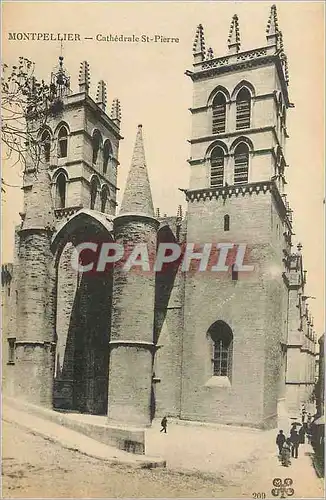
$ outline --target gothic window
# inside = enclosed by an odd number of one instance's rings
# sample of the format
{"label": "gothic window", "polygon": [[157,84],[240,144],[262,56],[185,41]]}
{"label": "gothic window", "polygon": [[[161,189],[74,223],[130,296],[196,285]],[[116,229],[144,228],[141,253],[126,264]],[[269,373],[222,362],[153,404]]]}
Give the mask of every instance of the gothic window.
{"label": "gothic window", "polygon": [[102,188],[101,195],[101,212],[105,212],[107,203],[109,196],[109,192],[107,186],[105,186]]}
{"label": "gothic window", "polygon": [[251,101],[251,95],[249,91],[245,86],[238,93],[236,99],[236,129],[238,130],[248,128],[250,127]]}
{"label": "gothic window", "polygon": [[99,183],[96,177],[93,177],[90,188],[90,207],[91,209],[95,209]]}
{"label": "gothic window", "polygon": [[212,342],[212,368],[213,376],[222,376],[231,378],[233,346],[233,338],[232,331],[226,323],[222,321],[217,321],[209,328],[208,333],[210,335]]}
{"label": "gothic window", "polygon": [[8,341],[8,364],[14,364],[15,362],[15,338],[9,338]]}
{"label": "gothic window", "polygon": [[59,158],[63,158],[67,157],[68,143],[68,132],[66,127],[62,126],[59,131],[58,136],[58,156]]}
{"label": "gothic window", "polygon": [[240,143],[236,148],[234,154],[234,184],[239,184],[248,183],[249,156],[249,149],[246,143]]}
{"label": "gothic window", "polygon": [[112,148],[111,144],[109,140],[106,140],[104,144],[103,157],[103,174],[106,174],[107,172],[109,162],[112,158]]}
{"label": "gothic window", "polygon": [[229,231],[230,229],[230,217],[227,213],[225,216],[224,214],[224,231]]}
{"label": "gothic window", "polygon": [[219,92],[214,98],[212,105],[212,113],[213,117],[212,126],[212,133],[214,134],[221,133],[225,132],[226,120],[226,99],[223,93]]}
{"label": "gothic window", "polygon": [[95,164],[97,163],[98,156],[100,148],[101,142],[101,135],[99,131],[97,130],[95,130],[93,134],[92,141],[93,152],[92,157],[92,163]]}
{"label": "gothic window", "polygon": [[66,204],[66,178],[64,174],[60,173],[57,178],[56,183],[56,207],[59,208],[65,208]]}
{"label": "gothic window", "polygon": [[42,148],[44,160],[45,162],[49,162],[50,160],[51,142],[51,138],[50,134],[48,130],[45,130],[42,134],[41,138]]}
{"label": "gothic window", "polygon": [[211,187],[223,186],[224,176],[224,153],[223,149],[219,147],[215,147],[211,154],[211,162],[210,183]]}
{"label": "gothic window", "polygon": [[232,266],[231,273],[232,281],[238,281],[238,269],[236,264],[233,264]]}

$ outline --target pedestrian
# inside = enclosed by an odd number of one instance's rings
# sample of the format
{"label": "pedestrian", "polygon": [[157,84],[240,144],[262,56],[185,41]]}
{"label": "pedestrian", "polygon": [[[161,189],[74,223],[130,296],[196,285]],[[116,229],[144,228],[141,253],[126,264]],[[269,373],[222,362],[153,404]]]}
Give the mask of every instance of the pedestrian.
{"label": "pedestrian", "polygon": [[299,439],[299,435],[294,426],[291,430],[290,436],[290,440],[292,444],[292,448],[291,452],[292,458],[298,458]]}
{"label": "pedestrian", "polygon": [[285,436],[283,432],[283,430],[280,430],[276,438],[276,443],[278,447],[279,451],[279,455],[281,456],[281,452],[284,444],[286,440]]}
{"label": "pedestrian", "polygon": [[304,444],[305,442],[305,430],[303,426],[301,426],[299,430],[299,442],[300,444]]}
{"label": "pedestrian", "polygon": [[281,455],[282,465],[286,467],[287,467],[292,464],[291,463],[290,456],[291,458],[291,439],[289,438],[287,438],[282,448]]}
{"label": "pedestrian", "polygon": [[306,411],[303,411],[302,416],[302,424],[305,430],[306,433],[308,426],[308,416]]}
{"label": "pedestrian", "polygon": [[161,421],[162,430],[161,428],[160,432],[162,432],[167,433],[167,418],[165,415]]}

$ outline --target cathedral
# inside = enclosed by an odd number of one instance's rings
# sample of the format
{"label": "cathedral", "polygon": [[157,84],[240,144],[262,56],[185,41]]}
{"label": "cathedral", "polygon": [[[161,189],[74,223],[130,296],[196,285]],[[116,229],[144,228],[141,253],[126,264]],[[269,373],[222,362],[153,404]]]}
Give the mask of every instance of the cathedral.
{"label": "cathedral", "polygon": [[[87,61],[81,62],[77,91],[73,92],[62,58],[50,78],[59,104],[37,136],[42,148],[42,158],[37,166],[28,157],[23,181],[24,205],[20,224],[15,233],[15,261],[2,266],[3,306],[3,382],[5,392],[11,397],[46,408],[107,416],[109,425],[143,428],[150,426],[153,418],[166,415],[177,419],[268,428],[275,427],[280,410],[296,415],[302,403],[311,400],[315,379],[316,336],[305,293],[306,277],[300,244],[293,248],[292,211],[287,200],[285,143],[288,137],[286,117],[293,105],[290,99],[288,65],[275,6],[271,6],[264,45],[242,52],[238,16],[232,18],[226,54],[216,58],[211,48],[206,48],[203,25],[197,27],[193,47],[192,69],[185,71],[193,86],[189,164],[190,186],[184,190],[186,210],[176,207],[174,216],[162,215],[154,208],[145,157],[142,126],[138,125],[131,164],[121,204],[117,205],[121,111],[119,99],[115,99],[107,112],[106,83],[99,81],[95,98],[90,95],[90,71]],[[163,272],[133,273],[116,266],[104,273],[80,273],[71,266],[72,249],[84,241],[101,241],[133,244],[144,243],[154,253],[161,242],[204,244],[226,242],[247,245],[249,263],[254,264],[255,272],[245,273],[233,266],[225,272],[184,272],[177,263]]]}

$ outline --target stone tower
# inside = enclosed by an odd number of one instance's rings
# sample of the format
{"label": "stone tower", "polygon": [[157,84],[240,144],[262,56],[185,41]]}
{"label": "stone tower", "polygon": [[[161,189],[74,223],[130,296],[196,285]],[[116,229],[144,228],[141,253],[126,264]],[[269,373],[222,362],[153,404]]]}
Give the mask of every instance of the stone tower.
{"label": "stone tower", "polygon": [[55,340],[55,278],[53,258],[50,248],[50,244],[54,229],[55,222],[50,189],[50,179],[46,162],[42,159],[39,164],[28,200],[21,228],[19,231],[18,278],[19,287],[17,299],[17,323],[15,347],[14,395],[33,403],[52,408]]}
{"label": "stone tower", "polygon": [[[80,239],[88,240],[96,236],[102,238],[98,228],[107,225],[104,239],[110,227],[107,218],[115,216],[116,204],[118,156],[120,134],[121,110],[119,100],[114,98],[110,113],[106,113],[107,97],[105,84],[102,80],[98,83],[95,99],[90,96],[90,71],[87,61],[81,63],[78,81],[78,92],[72,93],[70,86],[70,79],[60,55],[58,67],[52,73],[49,87],[50,109],[45,122],[40,126],[39,119],[31,116],[27,121],[27,128],[39,130],[36,140],[41,147],[40,162],[36,161],[34,151],[30,149],[24,174],[24,209],[21,215],[23,222],[19,231],[18,264],[15,268],[15,280],[17,284],[16,316],[17,324],[14,367],[15,379],[15,394],[35,403],[52,406],[52,402],[61,408],[85,410],[96,413],[107,407],[107,384],[108,346],[105,355],[99,360],[94,353],[105,350],[90,344],[89,337],[104,343],[109,334],[110,315],[107,307],[101,307],[104,301],[108,302],[112,285],[112,277],[103,277],[90,283],[87,279],[78,280],[77,272],[71,267],[71,254],[73,247]],[[75,342],[77,323],[84,332],[91,331],[87,340],[89,358],[81,360],[85,367],[82,372],[76,362],[78,347]],[[95,375],[91,365],[101,366],[102,372]],[[94,291],[93,304],[88,304],[86,296]],[[82,380],[75,380],[78,369]],[[53,252],[53,239],[55,239],[55,256]],[[78,337],[86,341],[79,330]],[[92,315],[97,317],[97,322],[91,319]]]}
{"label": "stone tower", "polygon": [[[181,418],[265,426],[275,425],[277,413],[277,404],[285,395],[285,362],[287,290],[283,275],[285,271],[284,256],[290,252],[292,230],[289,209],[284,193],[286,163],[284,149],[287,134],[286,123],[287,109],[292,106],[289,99],[287,61],[277,20],[276,7],[272,6],[267,26],[267,42],[264,47],[242,52],[238,16],[233,16],[229,33],[227,53],[220,57],[215,57],[211,48],[206,51],[203,26],[198,25],[193,48],[193,70],[186,72],[193,82],[192,127],[190,166],[190,187],[186,192],[188,204],[187,233],[188,242],[200,245],[207,243],[229,243],[228,271],[187,273],[185,289],[183,390]],[[254,266],[254,272],[245,272],[233,254],[240,244],[247,244],[244,262]]]}
{"label": "stone tower", "polygon": [[57,307],[56,330],[57,337],[54,394],[54,403],[56,407],[96,413],[106,412],[108,378],[107,374],[110,313],[109,305],[112,286],[112,276],[81,276],[71,267],[71,256],[74,245],[81,241],[105,240],[110,237],[103,224],[109,226],[108,221],[114,217],[116,209],[117,177],[120,134],[121,112],[119,99],[113,99],[111,109],[107,109],[107,93],[105,81],[100,80],[96,87],[96,95],[91,96],[91,81],[90,68],[87,60],[80,63],[77,92],[70,91],[69,78],[60,58],[59,66],[52,75],[52,82],[65,81],[68,88],[63,95],[61,112],[54,114],[48,122],[51,146],[49,152],[49,169],[51,173],[52,196],[58,231],[56,235],[57,289]]}
{"label": "stone tower", "polygon": [[[53,71],[51,78],[57,105],[53,107],[53,112],[48,117],[40,138],[44,145],[46,160],[51,178],[51,189],[55,212],[58,222],[66,219],[80,208],[87,208],[114,215],[116,204],[118,155],[120,137],[120,129],[121,113],[119,100],[114,99],[112,105],[110,114],[106,112],[107,102],[106,84],[101,80],[98,84],[95,98],[90,97],[90,71],[89,64],[85,61],[81,63],[78,81],[78,91],[73,93],[70,88],[70,79],[63,65],[63,57],[60,57],[59,66]],[[27,203],[30,186],[29,175],[33,167],[32,164],[27,172],[24,185],[25,199]]]}
{"label": "stone tower", "polygon": [[[153,339],[155,287],[155,275],[154,271],[140,268],[125,269],[119,262],[114,268],[113,281],[112,321],[111,326],[108,416],[111,424],[122,424],[126,426],[147,427],[151,422],[151,414],[150,410],[152,385],[154,344]],[[143,245],[152,261],[156,251],[157,232],[159,223],[154,216],[154,211],[145,158],[142,134],[142,126],[139,124],[136,138],[132,160],[119,215],[114,220],[114,229],[115,241],[129,248],[128,255],[132,253],[137,244]]]}

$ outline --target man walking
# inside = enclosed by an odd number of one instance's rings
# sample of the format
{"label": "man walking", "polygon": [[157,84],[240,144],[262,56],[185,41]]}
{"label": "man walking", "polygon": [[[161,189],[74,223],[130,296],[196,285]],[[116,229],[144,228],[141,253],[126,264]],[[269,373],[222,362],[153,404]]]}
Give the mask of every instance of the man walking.
{"label": "man walking", "polygon": [[286,440],[285,436],[283,432],[283,430],[280,430],[276,438],[276,443],[278,447],[279,451],[279,455],[281,455],[281,452],[284,444]]}
{"label": "man walking", "polygon": [[298,458],[298,454],[299,442],[300,440],[298,432],[297,432],[295,427],[294,427],[291,429],[290,440],[291,438],[292,448],[291,452],[292,458]]}
{"label": "man walking", "polygon": [[165,415],[161,421],[162,430],[161,428],[160,432],[162,432],[167,433],[167,418]]}

